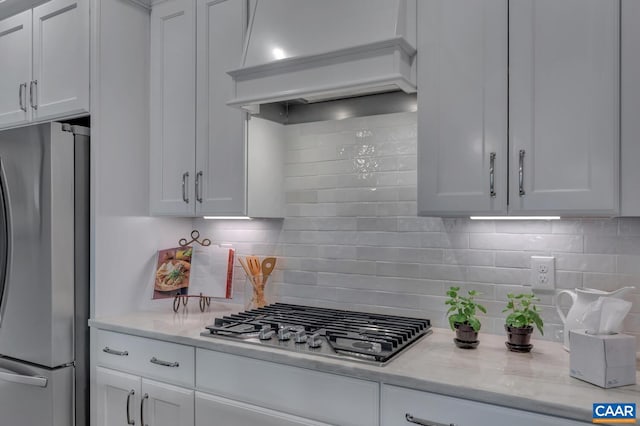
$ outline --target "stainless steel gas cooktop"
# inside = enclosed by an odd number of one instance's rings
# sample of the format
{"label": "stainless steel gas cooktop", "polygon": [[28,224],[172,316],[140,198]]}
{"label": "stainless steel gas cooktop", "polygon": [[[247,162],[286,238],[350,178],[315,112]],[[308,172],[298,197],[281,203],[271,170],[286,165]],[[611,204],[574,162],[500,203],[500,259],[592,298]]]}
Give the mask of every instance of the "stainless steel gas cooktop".
{"label": "stainless steel gas cooktop", "polygon": [[213,325],[207,326],[203,336],[228,339],[303,353],[339,358],[348,358],[383,366],[405,349],[432,331],[429,319],[424,319],[349,311],[280,303],[276,303],[262,308],[246,311],[216,319]]}

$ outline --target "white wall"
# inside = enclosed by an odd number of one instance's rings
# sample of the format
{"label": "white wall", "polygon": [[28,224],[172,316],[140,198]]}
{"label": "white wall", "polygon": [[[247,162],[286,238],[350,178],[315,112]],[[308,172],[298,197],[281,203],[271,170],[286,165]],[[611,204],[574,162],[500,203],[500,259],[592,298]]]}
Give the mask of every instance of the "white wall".
{"label": "white wall", "polygon": [[156,249],[177,245],[178,239],[189,235],[191,228],[191,219],[149,218],[148,184],[149,176],[149,11],[126,0],[97,0],[92,3],[92,25],[98,32],[92,41],[92,105],[92,145],[91,205],[93,221],[91,225],[92,241],[91,275],[92,295],[92,317],[112,315],[139,310],[147,299],[143,293],[152,276]]}
{"label": "white wall", "polygon": [[[444,290],[453,284],[480,291],[482,303],[489,309],[483,321],[483,331],[503,334],[504,315],[502,311],[508,292],[528,291],[530,255],[551,255],[556,257],[557,288],[589,287],[610,290],[633,284],[639,289],[628,299],[635,303],[625,325],[626,330],[640,336],[640,219],[581,219],[546,222],[474,222],[470,220],[416,217],[416,114],[408,113],[289,126],[285,166],[286,214],[284,221],[218,222],[195,221],[196,226],[215,241],[234,243],[239,254],[276,254],[280,257],[272,284],[277,286],[280,299],[289,302],[429,317],[437,326],[445,326]],[[546,338],[561,339],[561,324],[549,295],[541,295]],[[236,266],[236,296],[240,298],[244,272]]]}

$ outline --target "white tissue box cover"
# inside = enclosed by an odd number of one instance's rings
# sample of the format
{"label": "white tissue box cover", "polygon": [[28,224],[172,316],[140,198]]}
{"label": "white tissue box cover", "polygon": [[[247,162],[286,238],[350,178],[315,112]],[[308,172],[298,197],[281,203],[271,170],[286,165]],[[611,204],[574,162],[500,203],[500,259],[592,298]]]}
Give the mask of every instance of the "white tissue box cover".
{"label": "white tissue box cover", "polygon": [[570,349],[570,376],[577,378],[604,388],[609,388],[627,385],[636,384],[636,341],[634,336],[623,334],[599,335],[588,334],[583,330],[577,330],[569,331]]}

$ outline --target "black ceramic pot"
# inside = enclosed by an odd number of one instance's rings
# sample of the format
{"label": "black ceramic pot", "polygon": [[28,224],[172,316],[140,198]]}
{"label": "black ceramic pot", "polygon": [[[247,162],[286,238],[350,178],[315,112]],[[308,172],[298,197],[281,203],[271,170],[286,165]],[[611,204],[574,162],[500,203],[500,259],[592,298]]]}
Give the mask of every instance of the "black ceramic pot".
{"label": "black ceramic pot", "polygon": [[521,327],[515,327],[509,326],[505,324],[505,329],[507,332],[508,340],[505,344],[507,348],[511,351],[516,352],[522,352],[526,353],[530,352],[533,347],[533,345],[529,343],[533,330],[533,326]]}
{"label": "black ceramic pot", "polygon": [[472,343],[478,341],[478,332],[474,331],[470,325],[463,323],[455,323],[454,326],[456,330],[456,337],[458,341]]}

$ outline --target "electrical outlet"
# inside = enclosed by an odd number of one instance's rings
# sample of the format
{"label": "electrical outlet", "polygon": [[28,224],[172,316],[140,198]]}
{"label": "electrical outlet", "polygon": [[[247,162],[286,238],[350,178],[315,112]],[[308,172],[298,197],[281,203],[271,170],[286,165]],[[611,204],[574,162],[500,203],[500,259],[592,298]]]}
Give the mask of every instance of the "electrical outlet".
{"label": "electrical outlet", "polygon": [[550,256],[531,256],[531,281],[532,289],[545,290],[551,290],[555,289],[555,258]]}

